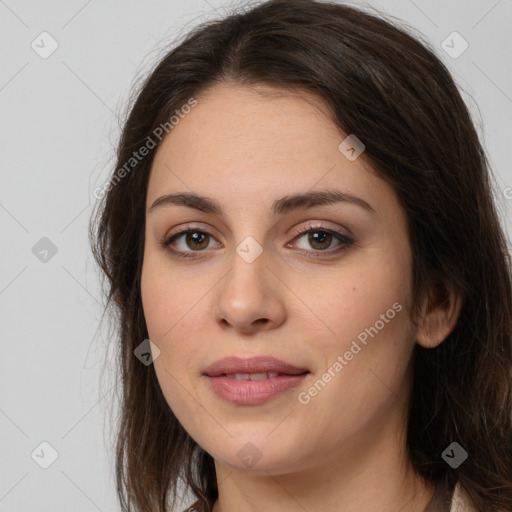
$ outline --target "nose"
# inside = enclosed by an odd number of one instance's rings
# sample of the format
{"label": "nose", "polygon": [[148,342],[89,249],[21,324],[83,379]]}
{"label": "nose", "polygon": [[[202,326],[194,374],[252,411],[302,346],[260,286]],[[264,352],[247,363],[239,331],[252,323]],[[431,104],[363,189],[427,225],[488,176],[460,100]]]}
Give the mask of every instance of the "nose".
{"label": "nose", "polygon": [[240,333],[251,334],[263,330],[269,330],[277,328],[286,320],[286,309],[284,300],[285,288],[268,265],[270,261],[264,251],[252,264],[246,261],[235,252],[231,260],[232,264],[227,274],[216,289],[216,295],[214,299],[213,315],[216,322],[221,328],[226,329],[230,328]]}

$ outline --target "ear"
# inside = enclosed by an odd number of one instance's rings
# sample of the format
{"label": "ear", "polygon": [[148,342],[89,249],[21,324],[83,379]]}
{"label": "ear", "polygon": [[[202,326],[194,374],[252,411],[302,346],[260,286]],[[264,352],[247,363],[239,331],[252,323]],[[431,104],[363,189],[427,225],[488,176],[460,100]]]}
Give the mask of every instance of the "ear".
{"label": "ear", "polygon": [[433,300],[429,301],[427,297],[422,306],[422,317],[420,320],[420,326],[417,331],[416,340],[419,345],[425,348],[433,348],[441,344],[452,331],[456,325],[460,312],[462,304],[462,299],[460,295],[451,290],[447,289],[444,285],[439,285],[435,291]]}

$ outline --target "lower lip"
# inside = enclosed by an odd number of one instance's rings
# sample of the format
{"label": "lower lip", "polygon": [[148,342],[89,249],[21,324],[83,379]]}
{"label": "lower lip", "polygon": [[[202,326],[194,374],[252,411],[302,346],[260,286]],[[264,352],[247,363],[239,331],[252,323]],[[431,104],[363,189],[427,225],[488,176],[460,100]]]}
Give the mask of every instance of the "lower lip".
{"label": "lower lip", "polygon": [[237,380],[222,376],[213,377],[207,376],[207,378],[213,391],[220,397],[232,403],[240,405],[261,405],[275,396],[300,384],[307,374],[298,375],[284,375],[262,380]]}

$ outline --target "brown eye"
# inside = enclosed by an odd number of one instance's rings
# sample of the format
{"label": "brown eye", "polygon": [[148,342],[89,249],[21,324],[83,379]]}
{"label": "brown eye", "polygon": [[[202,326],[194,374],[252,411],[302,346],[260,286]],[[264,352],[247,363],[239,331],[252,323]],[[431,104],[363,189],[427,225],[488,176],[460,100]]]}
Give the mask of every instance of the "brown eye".
{"label": "brown eye", "polygon": [[308,233],[308,243],[315,249],[320,250],[327,249],[330,245],[333,238],[332,234],[325,231],[315,231]]}
{"label": "brown eye", "polygon": [[205,249],[208,245],[209,235],[202,232],[195,231],[193,232],[187,232],[185,235],[185,244],[190,248],[194,250],[198,250]]}
{"label": "brown eye", "polygon": [[196,253],[202,252],[210,246],[210,242],[213,240],[213,236],[207,232],[196,229],[188,229],[175,234],[161,242],[162,246],[172,252],[174,255],[188,257],[194,257]]}
{"label": "brown eye", "polygon": [[288,243],[285,247],[292,248],[296,248],[307,257],[316,258],[326,258],[337,255],[350,247],[355,241],[351,238],[336,230],[327,228],[318,223],[310,223],[304,230],[295,232],[295,236],[292,242]]}
{"label": "brown eye", "polygon": [[333,241],[337,240],[338,244],[334,247],[341,246],[348,246],[352,241],[341,233],[325,229],[312,228],[314,229],[308,229],[294,238],[299,241],[307,236],[307,240],[306,247],[298,245],[300,249],[312,252],[311,248],[316,252],[326,252],[326,249],[331,248]]}

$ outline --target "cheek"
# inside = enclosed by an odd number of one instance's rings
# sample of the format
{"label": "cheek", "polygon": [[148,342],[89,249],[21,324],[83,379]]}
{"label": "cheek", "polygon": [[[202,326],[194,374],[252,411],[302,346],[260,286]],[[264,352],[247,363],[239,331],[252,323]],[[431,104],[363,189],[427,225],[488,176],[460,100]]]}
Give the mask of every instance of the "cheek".
{"label": "cheek", "polygon": [[[391,338],[402,337],[409,324],[406,312],[406,306],[409,301],[409,281],[405,267],[393,262],[386,262],[382,256],[380,261],[366,265],[348,267],[331,278],[316,281],[308,279],[294,285],[298,295],[310,298],[305,302],[315,315],[308,315],[311,321],[324,326],[325,333],[330,332],[334,345],[342,346],[375,324],[380,332],[389,334]],[[325,335],[324,340],[330,337]]]}
{"label": "cheek", "polygon": [[336,343],[328,347],[330,365],[341,355],[344,360],[342,374],[345,390],[349,395],[358,396],[363,399],[356,408],[370,406],[374,398],[375,404],[384,399],[390,389],[400,390],[405,383],[404,378],[414,345],[414,330],[407,312],[410,298],[410,280],[409,261],[397,257],[387,259],[382,256],[372,265],[365,266],[364,272],[348,272],[343,288],[337,292],[331,287],[328,318],[336,334]]}
{"label": "cheek", "polygon": [[170,271],[169,265],[165,263],[164,258],[155,254],[152,250],[145,253],[141,277],[141,295],[144,315],[150,337],[154,341],[164,342],[180,326],[176,324],[186,313],[186,306],[191,300],[192,290],[181,282],[178,274]]}
{"label": "cheek", "polygon": [[[339,273],[336,279],[328,279],[322,293],[311,294],[310,310],[316,311],[329,331],[326,335],[316,338],[317,351],[322,354],[321,364],[317,369],[329,382],[317,401],[318,407],[333,403],[340,403],[356,417],[363,418],[386,402],[389,397],[389,389],[400,390],[406,385],[405,375],[414,345],[413,341],[414,331],[407,312],[410,288],[409,262],[391,253],[389,257],[381,252],[368,260],[358,268],[354,266]],[[318,389],[323,389],[323,385],[319,383]]]}
{"label": "cheek", "polygon": [[173,319],[172,314],[165,313],[174,311],[173,304],[170,304],[171,297],[165,293],[165,289],[162,282],[155,278],[154,274],[147,272],[143,277],[141,283],[141,295],[144,315],[150,339],[159,345],[167,330],[171,328]]}
{"label": "cheek", "polygon": [[[173,271],[163,257],[149,253],[144,261],[141,278],[141,293],[143,312],[147,327],[149,338],[157,345],[161,352],[161,356],[155,362],[155,367],[160,376],[164,376],[164,370],[175,375],[185,376],[187,369],[195,368],[197,364],[196,360],[198,346],[201,342],[201,318],[205,317],[201,309],[201,297],[204,293],[204,288],[199,282],[195,282],[194,286],[188,286],[178,272]],[[173,380],[170,376],[167,380],[172,385]]]}
{"label": "cheek", "polygon": [[183,422],[187,422],[189,417],[200,413],[194,402],[189,399],[195,384],[190,378],[188,371],[192,366],[197,353],[197,347],[193,340],[198,338],[190,330],[193,325],[194,312],[189,304],[197,302],[193,300],[193,293],[189,290],[180,291],[179,276],[174,276],[153,258],[149,257],[145,259],[141,279],[141,293],[144,315],[148,331],[149,339],[159,347],[160,355],[154,361],[154,369],[163,394],[168,405],[175,415]]}

